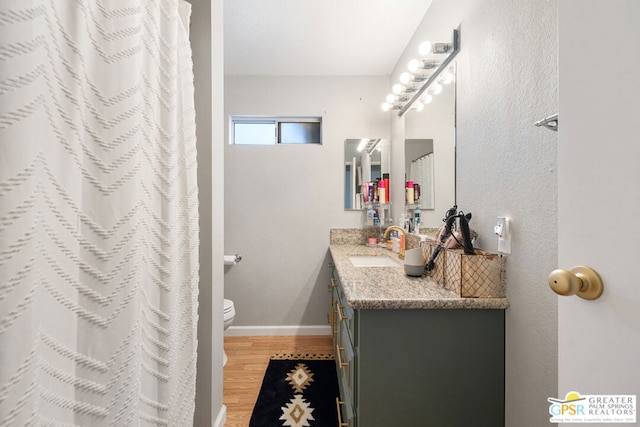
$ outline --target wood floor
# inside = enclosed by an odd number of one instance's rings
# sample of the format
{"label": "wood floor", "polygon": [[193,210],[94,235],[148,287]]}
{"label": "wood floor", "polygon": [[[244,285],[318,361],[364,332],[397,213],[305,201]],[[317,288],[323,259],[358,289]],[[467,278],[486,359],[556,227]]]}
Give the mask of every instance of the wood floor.
{"label": "wood floor", "polygon": [[225,337],[225,350],[229,359],[224,369],[224,381],[223,402],[227,407],[227,418],[224,427],[247,427],[259,392],[263,377],[271,355],[278,353],[300,353],[333,354],[332,336],[259,336],[255,337]]}

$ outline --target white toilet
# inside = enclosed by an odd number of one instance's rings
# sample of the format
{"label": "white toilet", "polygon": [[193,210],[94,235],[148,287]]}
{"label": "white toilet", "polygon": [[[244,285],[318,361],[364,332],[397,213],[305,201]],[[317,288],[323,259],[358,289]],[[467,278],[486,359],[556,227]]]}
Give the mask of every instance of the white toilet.
{"label": "white toilet", "polygon": [[[228,299],[224,299],[224,312],[223,316],[224,322],[224,331],[231,325],[236,314],[233,301]],[[227,357],[226,352],[223,352],[223,366],[225,366],[227,362]]]}

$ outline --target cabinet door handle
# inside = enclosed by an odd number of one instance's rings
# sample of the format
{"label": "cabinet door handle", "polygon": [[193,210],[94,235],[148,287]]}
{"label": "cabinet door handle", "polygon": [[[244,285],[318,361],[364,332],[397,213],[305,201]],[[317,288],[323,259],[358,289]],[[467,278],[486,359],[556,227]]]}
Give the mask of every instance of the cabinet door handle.
{"label": "cabinet door handle", "polygon": [[331,277],[330,280],[330,286],[329,284],[330,288],[338,287],[337,286],[337,284],[334,277]]}
{"label": "cabinet door handle", "polygon": [[342,400],[341,402],[337,396],[336,399],[336,406],[338,418],[338,427],[345,427],[349,424],[342,422],[341,409],[341,405],[345,404],[344,403]]}
{"label": "cabinet door handle", "polygon": [[334,314],[335,315],[337,308],[337,303],[333,301],[331,308],[331,317],[330,321],[332,333],[332,335],[337,335],[338,333],[338,328],[336,327]]}
{"label": "cabinet door handle", "polygon": [[337,305],[338,314],[340,319],[340,321],[342,321],[348,318],[348,317],[343,314],[342,309],[345,307],[342,305]]}
{"label": "cabinet door handle", "polygon": [[343,363],[341,357],[341,351],[346,349],[343,347],[338,346],[340,345],[336,345],[336,350],[338,361],[338,365],[340,369],[341,369],[346,366],[348,366],[348,361],[347,363]]}

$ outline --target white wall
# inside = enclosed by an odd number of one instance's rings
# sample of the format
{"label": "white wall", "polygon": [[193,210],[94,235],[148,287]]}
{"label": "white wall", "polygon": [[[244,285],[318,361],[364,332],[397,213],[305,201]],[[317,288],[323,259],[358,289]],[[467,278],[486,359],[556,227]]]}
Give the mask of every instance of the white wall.
{"label": "white wall", "polygon": [[225,252],[240,253],[243,257],[242,262],[227,269],[225,276],[225,296],[233,300],[236,307],[235,326],[327,325],[327,318],[329,271],[326,267],[329,241],[329,230],[333,227],[358,227],[362,225],[362,212],[344,211],[344,140],[348,138],[389,138],[388,125],[379,107],[388,89],[388,79],[384,77],[251,77],[225,76],[225,118],[232,114],[321,116],[323,121],[323,145],[236,146],[225,144]]}
{"label": "white wall", "polygon": [[223,265],[225,228],[224,227],[224,164],[224,52],[223,23],[223,0],[212,0],[211,5],[211,77],[212,81],[211,100],[211,116],[205,116],[204,120],[211,119],[212,137],[211,164],[212,164],[211,185],[212,254],[211,258],[212,268],[211,298],[212,308],[212,397],[209,403],[213,427],[222,427],[226,413],[226,407],[222,405],[223,393],[223,318],[224,276]]}
{"label": "white wall", "polygon": [[[197,378],[196,383],[196,405],[194,419],[194,426],[211,426],[218,421],[220,426],[224,411],[222,403],[222,323],[223,277],[222,266],[223,212],[222,157],[223,153],[222,98],[223,73],[222,54],[222,0],[189,0],[192,4],[191,47],[193,53],[198,163],[200,245],[199,249],[200,265]],[[214,205],[221,209],[212,209]]]}
{"label": "white wall", "polygon": [[[557,392],[557,299],[548,289],[547,276],[557,265],[557,134],[543,128],[534,127],[533,122],[557,111],[557,6],[555,1],[540,0],[524,2],[505,0],[435,0],[393,75],[395,82],[422,39],[450,40],[452,29],[461,25],[461,51],[457,58],[457,201],[460,209],[474,213],[471,225],[479,234],[481,247],[491,251],[498,250],[493,229],[497,215],[507,215],[513,219],[513,254],[507,258],[507,293],[512,306],[507,310],[506,361],[506,426],[521,427],[547,425],[549,419],[547,398]],[[392,118],[392,148],[396,139],[404,137],[404,124]]]}

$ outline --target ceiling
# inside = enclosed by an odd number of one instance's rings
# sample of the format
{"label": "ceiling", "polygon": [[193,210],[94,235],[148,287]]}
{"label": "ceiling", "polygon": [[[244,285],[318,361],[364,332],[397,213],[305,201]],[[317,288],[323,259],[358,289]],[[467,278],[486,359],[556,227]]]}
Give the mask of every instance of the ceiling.
{"label": "ceiling", "polygon": [[430,5],[432,0],[224,0],[225,75],[292,75],[296,76],[347,75],[389,75]]}

